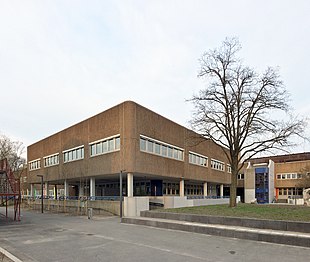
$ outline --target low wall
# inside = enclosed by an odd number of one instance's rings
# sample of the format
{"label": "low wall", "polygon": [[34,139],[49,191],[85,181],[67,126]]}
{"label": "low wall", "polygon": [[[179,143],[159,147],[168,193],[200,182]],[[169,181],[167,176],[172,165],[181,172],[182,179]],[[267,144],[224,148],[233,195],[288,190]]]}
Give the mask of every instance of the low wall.
{"label": "low wall", "polygon": [[214,199],[210,198],[198,199],[187,199],[187,197],[171,196],[164,196],[164,208],[176,208],[187,207],[198,206],[211,205],[224,204],[228,204],[229,202],[229,198],[222,198]]}
{"label": "low wall", "polygon": [[143,211],[149,210],[149,197],[124,197],[124,216],[128,216],[132,217],[133,216],[140,216],[140,212]]}
{"label": "low wall", "polygon": [[310,222],[281,221],[272,220],[256,219],[249,218],[229,217],[214,216],[202,215],[191,214],[177,213],[163,212],[145,211],[141,212],[141,216],[146,217],[158,218],[165,219],[176,220],[209,224],[217,224],[233,226],[237,226],[254,228],[263,229],[269,229],[286,231],[290,231],[306,233],[310,233]]}
{"label": "low wall", "polygon": [[[80,215],[87,215],[88,208],[93,208],[93,214],[99,214],[109,212],[115,215],[120,215],[120,205],[119,201],[95,200],[89,200],[85,201],[77,200],[56,200],[44,199],[43,204],[44,202],[44,210],[55,212],[65,212],[74,213]],[[40,198],[35,200],[28,200],[27,204],[31,208],[37,210],[41,210],[41,202]]]}

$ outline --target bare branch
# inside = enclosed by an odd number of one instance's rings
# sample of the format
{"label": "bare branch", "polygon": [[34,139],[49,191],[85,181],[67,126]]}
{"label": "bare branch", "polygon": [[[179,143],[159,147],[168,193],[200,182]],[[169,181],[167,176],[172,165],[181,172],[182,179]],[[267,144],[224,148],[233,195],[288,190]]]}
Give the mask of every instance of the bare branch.
{"label": "bare branch", "polygon": [[[257,155],[273,148],[283,148],[294,145],[291,138],[295,136],[304,137],[303,133],[306,124],[305,120],[290,116],[291,109],[288,103],[289,99],[289,95],[284,86],[277,69],[269,67],[261,74],[259,74],[249,67],[243,65],[237,55],[241,48],[239,41],[235,38],[226,38],[221,47],[207,52],[199,59],[201,68],[197,76],[206,80],[206,88],[200,91],[199,95],[193,96],[190,101],[194,103],[196,110],[193,118],[191,122],[193,128],[206,137],[221,145],[230,151],[228,157],[233,171],[232,176],[237,176],[244,159]],[[287,115],[282,118],[278,118],[281,112]]]}

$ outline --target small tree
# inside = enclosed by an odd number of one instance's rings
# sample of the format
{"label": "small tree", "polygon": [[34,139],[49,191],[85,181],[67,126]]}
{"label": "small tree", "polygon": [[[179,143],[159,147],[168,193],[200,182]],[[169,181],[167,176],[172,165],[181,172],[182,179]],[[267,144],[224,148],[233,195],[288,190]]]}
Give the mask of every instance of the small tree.
{"label": "small tree", "polygon": [[[236,206],[237,177],[245,161],[251,158],[257,154],[273,148],[282,149],[293,144],[289,139],[294,135],[301,135],[305,126],[305,121],[290,116],[291,109],[288,104],[288,94],[281,81],[279,75],[275,69],[268,67],[264,73],[259,74],[249,67],[243,65],[237,54],[241,47],[237,38],[233,38],[229,39],[227,37],[220,48],[211,50],[205,53],[200,60],[200,69],[198,77],[207,79],[207,86],[191,99],[195,106],[195,110],[192,122],[193,127],[201,134],[206,137],[223,146],[227,150],[223,150],[229,160],[231,168],[230,207]],[[280,120],[278,112],[283,112],[286,114],[284,120]]]}
{"label": "small tree", "polygon": [[23,142],[13,141],[8,137],[4,135],[0,135],[0,160],[5,159],[7,159],[12,171],[19,173],[20,170],[21,172],[26,161],[22,156],[24,149]]}

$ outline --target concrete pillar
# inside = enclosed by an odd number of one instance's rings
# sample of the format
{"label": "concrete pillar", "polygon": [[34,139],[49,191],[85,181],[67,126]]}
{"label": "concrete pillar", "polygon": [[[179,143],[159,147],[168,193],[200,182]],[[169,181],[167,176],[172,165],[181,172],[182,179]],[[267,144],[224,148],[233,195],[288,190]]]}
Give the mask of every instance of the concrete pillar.
{"label": "concrete pillar", "polygon": [[43,195],[47,197],[49,196],[49,183],[47,182],[45,182],[44,190],[44,194]]}
{"label": "concrete pillar", "polygon": [[57,184],[56,186],[55,184],[54,189],[54,199],[57,200],[58,198]]}
{"label": "concrete pillar", "polygon": [[90,194],[91,200],[95,200],[96,193],[95,186],[95,178],[90,178]]}
{"label": "concrete pillar", "polygon": [[184,183],[184,179],[183,178],[180,182],[179,189],[180,193],[180,197],[184,197],[184,191],[185,187]]}
{"label": "concrete pillar", "polygon": [[67,197],[69,196],[69,184],[67,180],[65,180],[64,183],[64,196]]}
{"label": "concrete pillar", "polygon": [[133,197],[133,174],[129,173],[127,175],[127,196],[129,197]]}
{"label": "concrete pillar", "polygon": [[84,195],[84,183],[80,182],[79,187],[79,197],[83,197]]}
{"label": "concrete pillar", "polygon": [[220,196],[222,199],[224,190],[224,186],[222,183],[220,186]]}
{"label": "concrete pillar", "polygon": [[203,189],[203,194],[204,196],[208,196],[208,183],[206,182],[204,182]]}
{"label": "concrete pillar", "polygon": [[33,194],[35,193],[34,190],[34,184],[29,185],[31,186],[30,191],[30,196],[32,197],[36,196]]}

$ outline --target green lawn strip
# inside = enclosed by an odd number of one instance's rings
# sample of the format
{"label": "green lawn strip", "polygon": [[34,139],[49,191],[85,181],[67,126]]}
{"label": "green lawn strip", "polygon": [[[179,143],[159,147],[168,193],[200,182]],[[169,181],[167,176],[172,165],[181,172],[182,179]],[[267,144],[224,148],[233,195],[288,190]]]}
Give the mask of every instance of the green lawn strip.
{"label": "green lawn strip", "polygon": [[300,206],[276,205],[268,205],[246,204],[238,204],[237,208],[231,208],[226,205],[217,205],[203,206],[182,208],[166,209],[159,210],[157,211],[164,212],[183,213],[203,215],[221,216],[236,217],[256,218],[261,219],[279,220],[296,221],[301,221],[310,222],[310,207]]}

